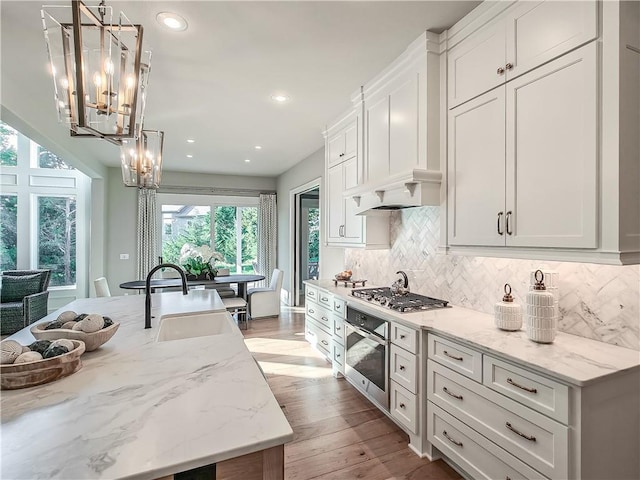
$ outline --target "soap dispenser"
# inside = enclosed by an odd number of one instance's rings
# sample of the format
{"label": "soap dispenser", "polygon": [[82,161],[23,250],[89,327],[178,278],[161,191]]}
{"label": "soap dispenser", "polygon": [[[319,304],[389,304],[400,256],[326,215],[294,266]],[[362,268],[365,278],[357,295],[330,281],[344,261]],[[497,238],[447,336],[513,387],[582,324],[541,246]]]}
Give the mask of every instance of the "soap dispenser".
{"label": "soap dispenser", "polygon": [[505,294],[501,302],[497,302],[494,307],[495,317],[495,326],[501,330],[512,331],[520,330],[522,326],[522,309],[520,305],[514,302],[513,296],[511,294],[512,290],[510,285],[508,283],[504,285],[504,290]]}
{"label": "soap dispenser", "polygon": [[540,270],[535,271],[535,278],[536,282],[527,294],[526,317],[526,328],[527,336],[532,340],[539,343],[551,343],[555,339],[557,326],[557,320],[556,309],[554,303],[555,299],[553,294],[546,290],[544,282],[544,273]]}

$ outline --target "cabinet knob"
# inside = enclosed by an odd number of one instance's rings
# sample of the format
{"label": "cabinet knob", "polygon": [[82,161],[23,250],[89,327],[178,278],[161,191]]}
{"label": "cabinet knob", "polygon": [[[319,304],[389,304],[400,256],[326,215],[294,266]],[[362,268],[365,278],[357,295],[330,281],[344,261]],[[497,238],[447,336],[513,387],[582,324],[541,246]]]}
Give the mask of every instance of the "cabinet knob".
{"label": "cabinet knob", "polygon": [[405,366],[401,365],[400,364],[399,368],[402,372],[403,371],[405,370]]}
{"label": "cabinet knob", "polygon": [[404,403],[400,403],[399,406],[400,408],[404,409],[406,408]]}
{"label": "cabinet knob", "polygon": [[400,337],[400,339],[403,339],[407,336],[405,335],[401,334]]}
{"label": "cabinet knob", "polygon": [[512,70],[513,68],[513,64],[511,63],[507,63],[505,67],[506,67],[507,70]]}
{"label": "cabinet knob", "polygon": [[505,71],[503,67],[499,67],[497,70],[497,74],[500,75],[504,74],[504,70]]}

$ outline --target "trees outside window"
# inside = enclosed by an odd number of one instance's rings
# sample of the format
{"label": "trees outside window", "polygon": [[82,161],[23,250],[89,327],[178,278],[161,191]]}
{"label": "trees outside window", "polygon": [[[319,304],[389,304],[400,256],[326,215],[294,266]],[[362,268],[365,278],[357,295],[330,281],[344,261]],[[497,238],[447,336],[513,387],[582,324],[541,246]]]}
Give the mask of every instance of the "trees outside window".
{"label": "trees outside window", "polygon": [[50,285],[55,286],[72,285],[76,283],[76,200],[74,196],[58,197],[52,197],[38,196],[38,268],[51,270]]}
{"label": "trees outside window", "polygon": [[[195,246],[208,245],[223,256],[223,260],[216,263],[215,267],[229,269],[231,273],[249,273],[253,271],[253,263],[257,258],[257,207],[226,205],[215,205],[207,206],[162,204],[162,256],[164,261],[179,263],[180,251],[185,242]],[[212,210],[214,222],[211,222]]]}
{"label": "trees outside window", "polygon": [[17,218],[18,213],[17,206],[17,195],[0,195],[0,270],[12,270],[17,269]]}

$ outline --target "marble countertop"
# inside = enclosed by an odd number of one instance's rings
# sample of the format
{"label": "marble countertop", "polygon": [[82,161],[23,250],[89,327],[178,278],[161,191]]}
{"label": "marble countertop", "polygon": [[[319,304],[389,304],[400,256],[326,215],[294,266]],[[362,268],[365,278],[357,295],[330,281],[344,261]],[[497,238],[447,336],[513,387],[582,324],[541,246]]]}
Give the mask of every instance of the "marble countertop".
{"label": "marble countertop", "polygon": [[[152,300],[153,328],[144,330],[144,295],[137,295],[77,300],[42,319],[51,321],[64,310],[108,315],[121,324],[113,338],[99,349],[82,355],[83,368],[73,375],[42,386],[2,392],[0,400],[2,429],[0,478],[12,479],[60,478],[67,479],[93,479],[120,478],[153,479],[283,444],[293,439],[293,432],[251,354],[246,347],[240,331],[228,334],[162,342],[155,342],[161,317],[190,313],[225,311],[215,290],[192,290],[186,297],[180,292],[155,293]],[[11,336],[25,345],[34,340],[27,328]]]}
{"label": "marble countertop", "polygon": [[481,351],[523,364],[539,372],[578,386],[585,386],[611,376],[623,374],[633,371],[640,372],[640,351],[633,350],[569,334],[558,332],[555,341],[550,344],[540,344],[529,340],[524,330],[509,332],[496,329],[492,315],[456,306],[449,308],[403,314],[367,302],[351,296],[352,287],[335,286],[333,280],[311,280],[304,283],[321,288],[347,301],[348,305],[378,317],[414,328],[427,330],[453,338]]}

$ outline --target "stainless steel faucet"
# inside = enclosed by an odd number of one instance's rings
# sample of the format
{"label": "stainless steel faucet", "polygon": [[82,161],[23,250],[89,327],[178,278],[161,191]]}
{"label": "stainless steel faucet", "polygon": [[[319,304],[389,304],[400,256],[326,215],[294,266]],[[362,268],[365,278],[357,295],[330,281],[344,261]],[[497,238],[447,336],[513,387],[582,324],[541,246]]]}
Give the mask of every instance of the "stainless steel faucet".
{"label": "stainless steel faucet", "polygon": [[146,278],[145,289],[146,298],[145,299],[145,329],[151,328],[151,278],[155,272],[162,268],[172,268],[180,274],[182,285],[183,295],[188,295],[187,281],[186,276],[182,268],[177,265],[169,263],[161,263],[153,268],[148,274]]}

